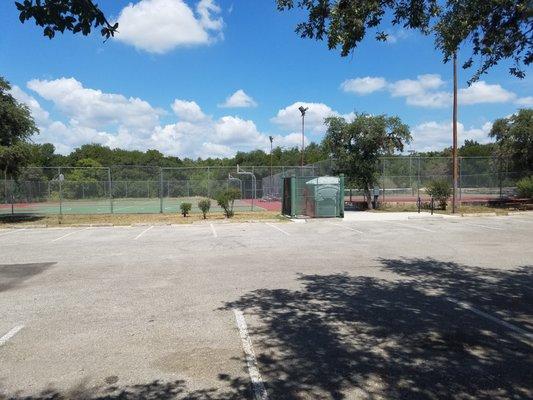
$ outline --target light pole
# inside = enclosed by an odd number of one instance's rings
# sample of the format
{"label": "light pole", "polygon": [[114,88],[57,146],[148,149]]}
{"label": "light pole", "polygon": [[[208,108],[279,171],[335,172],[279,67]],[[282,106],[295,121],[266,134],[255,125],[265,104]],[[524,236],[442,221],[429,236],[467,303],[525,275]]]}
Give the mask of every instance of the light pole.
{"label": "light pole", "polygon": [[271,145],[270,148],[270,195],[272,198],[273,194],[273,149],[273,140],[274,140],[273,136],[269,136],[270,144]]}
{"label": "light pole", "polygon": [[457,213],[457,199],[456,195],[458,184],[458,170],[457,147],[457,103],[458,99],[457,88],[457,55],[454,51],[453,58],[453,121],[452,125],[453,137],[452,158],[453,157],[452,165],[453,171],[453,186],[452,209],[452,213]]}
{"label": "light pole", "polygon": [[310,108],[301,106],[299,108],[300,113],[301,111],[302,121],[302,145],[301,164],[302,169],[304,165],[304,159],[305,143],[304,139],[305,117],[306,111]]}

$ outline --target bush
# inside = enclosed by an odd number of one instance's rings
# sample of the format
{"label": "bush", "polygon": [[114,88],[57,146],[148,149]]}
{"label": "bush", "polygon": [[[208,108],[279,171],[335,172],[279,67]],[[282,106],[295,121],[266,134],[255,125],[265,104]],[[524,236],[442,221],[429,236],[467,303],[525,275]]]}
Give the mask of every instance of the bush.
{"label": "bush", "polygon": [[180,207],[181,213],[184,217],[187,217],[190,212],[192,208],[192,204],[190,203],[181,203]]}
{"label": "bush", "polygon": [[210,209],[211,205],[211,201],[208,199],[203,199],[198,202],[198,206],[200,209],[203,215],[203,219],[206,219],[206,216]]}
{"label": "bush", "polygon": [[231,188],[218,193],[215,198],[219,206],[224,210],[224,214],[227,218],[231,218],[234,214],[233,209],[234,205],[234,201],[240,196],[240,190],[233,188]]}
{"label": "bush", "polygon": [[429,183],[425,191],[438,202],[441,209],[446,210],[448,200],[452,194],[452,190],[451,186],[449,182],[445,180],[434,180]]}
{"label": "bush", "polygon": [[528,176],[530,177],[525,177],[519,180],[516,185],[517,189],[517,193],[520,198],[533,198],[533,176]]}

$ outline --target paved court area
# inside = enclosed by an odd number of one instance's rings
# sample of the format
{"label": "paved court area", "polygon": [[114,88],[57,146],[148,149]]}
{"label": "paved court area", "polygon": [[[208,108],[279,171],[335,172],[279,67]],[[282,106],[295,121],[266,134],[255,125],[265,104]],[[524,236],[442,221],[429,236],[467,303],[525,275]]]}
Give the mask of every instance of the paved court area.
{"label": "paved court area", "polygon": [[307,223],[229,223],[182,226],[155,226],[0,230],[0,399],[288,399],[525,399],[533,396],[533,214],[502,217],[383,221],[320,220]]}

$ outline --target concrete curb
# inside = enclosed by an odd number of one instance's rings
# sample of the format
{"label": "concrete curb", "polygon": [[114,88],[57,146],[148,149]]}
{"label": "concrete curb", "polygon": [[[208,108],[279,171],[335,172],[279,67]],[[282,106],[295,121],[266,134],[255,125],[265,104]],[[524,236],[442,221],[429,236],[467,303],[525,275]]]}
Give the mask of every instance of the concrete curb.
{"label": "concrete curb", "polygon": [[461,216],[464,217],[489,217],[496,216],[498,215],[494,212],[490,212],[486,213],[462,213]]}
{"label": "concrete curb", "polygon": [[420,217],[414,216],[408,216],[407,219],[410,220],[440,220],[444,219],[444,216],[440,215],[435,215],[433,216],[424,216]]}

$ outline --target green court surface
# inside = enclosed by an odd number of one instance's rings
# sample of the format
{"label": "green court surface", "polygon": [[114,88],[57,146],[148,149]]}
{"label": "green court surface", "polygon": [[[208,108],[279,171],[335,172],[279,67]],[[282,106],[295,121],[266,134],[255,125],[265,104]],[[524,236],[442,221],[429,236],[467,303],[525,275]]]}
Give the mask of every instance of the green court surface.
{"label": "green court surface", "polygon": [[[146,199],[126,198],[112,199],[105,199],[79,200],[65,200],[60,203],[58,201],[50,202],[16,203],[12,206],[11,204],[4,204],[0,205],[0,214],[41,214],[108,214],[110,213],[127,214],[157,213],[161,212],[161,202],[159,198]],[[162,209],[164,213],[180,213],[180,204],[188,202],[192,204],[192,213],[199,212],[198,203],[204,197],[182,197],[178,198],[163,198]],[[236,200],[234,206],[234,211],[252,211],[252,202],[250,198],[243,200]],[[218,206],[217,202],[211,198],[211,212],[223,212],[222,208]],[[264,211],[266,209],[254,204],[253,211]]]}

